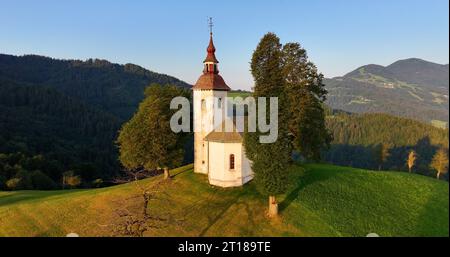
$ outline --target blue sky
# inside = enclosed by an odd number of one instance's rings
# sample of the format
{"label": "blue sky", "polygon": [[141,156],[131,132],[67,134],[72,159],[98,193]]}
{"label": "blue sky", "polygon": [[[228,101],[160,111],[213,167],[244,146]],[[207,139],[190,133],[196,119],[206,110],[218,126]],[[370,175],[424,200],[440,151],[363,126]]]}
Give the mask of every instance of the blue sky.
{"label": "blue sky", "polygon": [[214,35],[221,72],[226,82],[234,89],[249,89],[253,83],[249,68],[250,58],[260,38],[267,32],[275,32],[283,42],[300,42],[306,49],[310,58],[327,77],[340,76],[362,65],[372,63],[387,65],[399,59],[416,57],[439,63],[449,63],[449,0],[326,0],[302,1],[298,0],[270,1],[257,0],[233,1],[169,0],[164,1],[124,0],[0,0],[0,53],[21,55],[26,54],[37,54],[66,59],[102,58],[119,63],[135,63],[151,70],[172,75],[194,84],[201,72],[209,35],[206,19],[211,15],[214,20]]}

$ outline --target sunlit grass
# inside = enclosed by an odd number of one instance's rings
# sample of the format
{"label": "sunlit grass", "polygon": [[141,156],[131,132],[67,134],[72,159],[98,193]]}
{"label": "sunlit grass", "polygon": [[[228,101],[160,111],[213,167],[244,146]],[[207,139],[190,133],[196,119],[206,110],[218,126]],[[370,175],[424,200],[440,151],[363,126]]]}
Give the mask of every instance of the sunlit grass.
{"label": "sunlit grass", "polygon": [[[210,186],[205,175],[193,174],[191,165],[172,171],[173,178],[168,182],[160,199],[152,202],[148,211],[153,215],[163,215],[168,212],[181,220],[180,224],[169,224],[147,232],[146,236],[364,236],[372,232],[385,236],[448,236],[449,200],[448,183],[423,176],[399,172],[378,172],[321,164],[310,164],[299,166],[294,166],[289,170],[291,184],[287,193],[279,197],[281,218],[273,220],[266,219],[265,212],[267,199],[259,194],[252,183],[240,188],[230,188],[226,189]],[[115,212],[124,202],[132,204],[139,200],[136,188],[132,183],[107,188],[82,190],[0,192],[0,236],[64,236],[72,231],[82,236],[114,236],[111,226],[118,218]],[[138,182],[144,184],[154,183],[162,179],[162,175]]]}

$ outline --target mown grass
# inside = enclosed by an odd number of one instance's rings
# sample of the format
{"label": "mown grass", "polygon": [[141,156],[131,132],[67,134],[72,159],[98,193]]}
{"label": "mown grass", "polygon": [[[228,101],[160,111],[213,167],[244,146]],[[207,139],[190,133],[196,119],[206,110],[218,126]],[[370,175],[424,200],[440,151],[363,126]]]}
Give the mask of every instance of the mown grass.
{"label": "mown grass", "polygon": [[[265,217],[267,199],[259,194],[252,183],[240,188],[225,189],[209,186],[206,176],[193,173],[191,165],[172,171],[173,179],[164,184],[162,197],[151,202],[149,212],[155,216],[175,216],[178,222],[168,223],[146,232],[145,236],[364,236],[372,232],[384,236],[449,236],[449,194],[448,183],[419,175],[397,172],[385,172],[371,171],[321,164],[295,165],[289,171],[291,184],[287,194],[278,197],[281,218],[272,220]],[[107,188],[83,190],[0,192],[0,236],[63,236],[72,231],[83,236],[115,236],[113,226],[119,218],[117,212],[125,203],[131,207],[139,205],[139,195],[134,184],[125,184]],[[150,184],[162,180],[161,175],[138,182],[144,184]]]}
{"label": "mown grass", "polygon": [[232,91],[228,92],[228,97],[242,97],[244,99],[247,97],[252,95],[252,93],[251,92],[243,91]]}

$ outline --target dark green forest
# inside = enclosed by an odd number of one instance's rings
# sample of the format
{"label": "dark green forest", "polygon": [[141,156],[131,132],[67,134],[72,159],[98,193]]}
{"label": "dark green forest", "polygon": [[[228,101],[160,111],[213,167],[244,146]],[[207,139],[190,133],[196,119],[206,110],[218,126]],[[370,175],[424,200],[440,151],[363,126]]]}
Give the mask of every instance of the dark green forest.
{"label": "dark green forest", "polygon": [[19,84],[29,84],[35,86],[53,88],[66,95],[77,99],[89,105],[101,109],[114,115],[123,120],[128,120],[134,112],[141,101],[144,97],[144,88],[152,83],[157,83],[162,85],[169,84],[190,88],[190,85],[180,80],[170,76],[153,72],[133,64],[127,64],[123,65],[111,63],[105,60],[94,59],[90,59],[86,61],[74,60],[61,60],[35,55],[16,56],[0,54],[0,79],[13,81]]}
{"label": "dark green forest", "polygon": [[448,129],[441,129],[425,123],[409,119],[397,117],[386,114],[351,114],[340,112],[327,116],[327,127],[333,134],[334,139],[330,149],[323,152],[323,157],[325,161],[335,164],[370,169],[377,169],[378,164],[376,153],[381,144],[389,144],[389,155],[385,163],[383,163],[383,169],[388,170],[400,170],[407,171],[406,160],[410,150],[414,150],[418,155],[417,163],[413,170],[414,172],[431,176],[435,176],[435,171],[432,171],[429,167],[432,158],[438,149],[442,147],[448,149],[449,132]]}
{"label": "dark green forest", "polygon": [[[0,161],[0,172],[7,173],[3,177],[9,178],[12,174],[7,165],[12,167],[19,165],[16,170],[27,169],[31,172],[38,169],[55,181],[59,181],[62,173],[68,169],[74,169],[87,181],[97,178],[105,178],[118,173],[118,167],[114,139],[121,123],[119,119],[112,115],[85,105],[78,101],[49,88],[28,86],[21,86],[3,82],[0,88],[0,153],[13,153],[13,156],[3,155]],[[32,166],[22,164],[39,155],[40,161],[48,164],[32,168]]]}
{"label": "dark green forest", "polygon": [[40,189],[61,188],[62,174],[68,172],[81,178],[81,186],[88,187],[100,179],[106,184],[120,171],[117,148],[115,144],[120,126],[131,117],[140,102],[144,97],[144,88],[152,83],[171,84],[188,88],[188,84],[169,76],[152,72],[133,64],[120,65],[101,60],[59,60],[33,55],[20,57],[0,54],[0,189],[6,189],[6,181],[15,177],[21,180],[16,189]]}

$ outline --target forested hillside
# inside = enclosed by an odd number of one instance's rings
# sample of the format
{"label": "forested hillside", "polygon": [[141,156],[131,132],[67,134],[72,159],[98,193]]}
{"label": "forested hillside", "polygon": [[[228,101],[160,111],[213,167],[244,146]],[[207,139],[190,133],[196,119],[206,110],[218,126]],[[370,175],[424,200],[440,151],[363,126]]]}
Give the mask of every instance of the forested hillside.
{"label": "forested hillside", "polygon": [[80,186],[91,186],[94,180],[99,179],[107,181],[120,171],[115,143],[118,131],[122,123],[130,118],[143,98],[144,88],[152,83],[167,84],[189,87],[189,85],[173,77],[152,72],[132,64],[123,65],[113,64],[103,60],[80,61],[76,60],[57,60],[40,56],[22,56],[0,55],[0,189],[7,189],[6,181],[17,178],[14,189],[45,189],[61,187],[62,174],[67,172],[82,179]]}
{"label": "forested hillside", "polygon": [[441,147],[448,149],[449,132],[448,129],[440,129],[424,123],[409,119],[396,117],[385,114],[353,114],[339,113],[327,117],[327,126],[333,134],[334,140],[330,150],[324,153],[324,159],[329,162],[336,164],[364,168],[375,169],[378,167],[376,151],[380,144],[384,144],[389,145],[389,156],[386,162],[383,166],[384,169],[407,170],[406,163],[409,150],[414,150],[418,153],[417,165],[414,169],[415,172],[430,175],[434,174],[429,167],[432,158],[436,151]]}
{"label": "forested hillside", "polygon": [[91,59],[86,61],[74,60],[59,60],[46,57],[33,55],[19,56],[6,55],[0,54],[0,78],[22,84],[30,84],[34,86],[41,86],[53,88],[66,95],[78,99],[83,102],[111,113],[126,121],[134,112],[137,106],[144,96],[143,93],[145,87],[152,83],[158,83],[162,85],[168,84],[172,84],[184,87],[190,87],[190,85],[173,77],[166,75],[153,72],[133,64],[120,65],[111,63],[105,60]]}
{"label": "forested hillside", "polygon": [[54,181],[60,181],[62,173],[70,169],[74,169],[83,172],[83,179],[89,180],[97,178],[106,178],[118,172],[117,153],[114,143],[116,135],[121,123],[119,119],[112,115],[90,107],[77,100],[62,94],[51,88],[28,86],[21,86],[8,82],[2,82],[0,89],[0,153],[12,155],[3,155],[0,161],[0,176],[3,175],[3,180],[16,176],[20,170],[27,170],[27,165],[22,165],[26,160],[40,155],[38,159],[49,164],[33,168],[28,167],[30,173],[36,170],[42,171]]}

